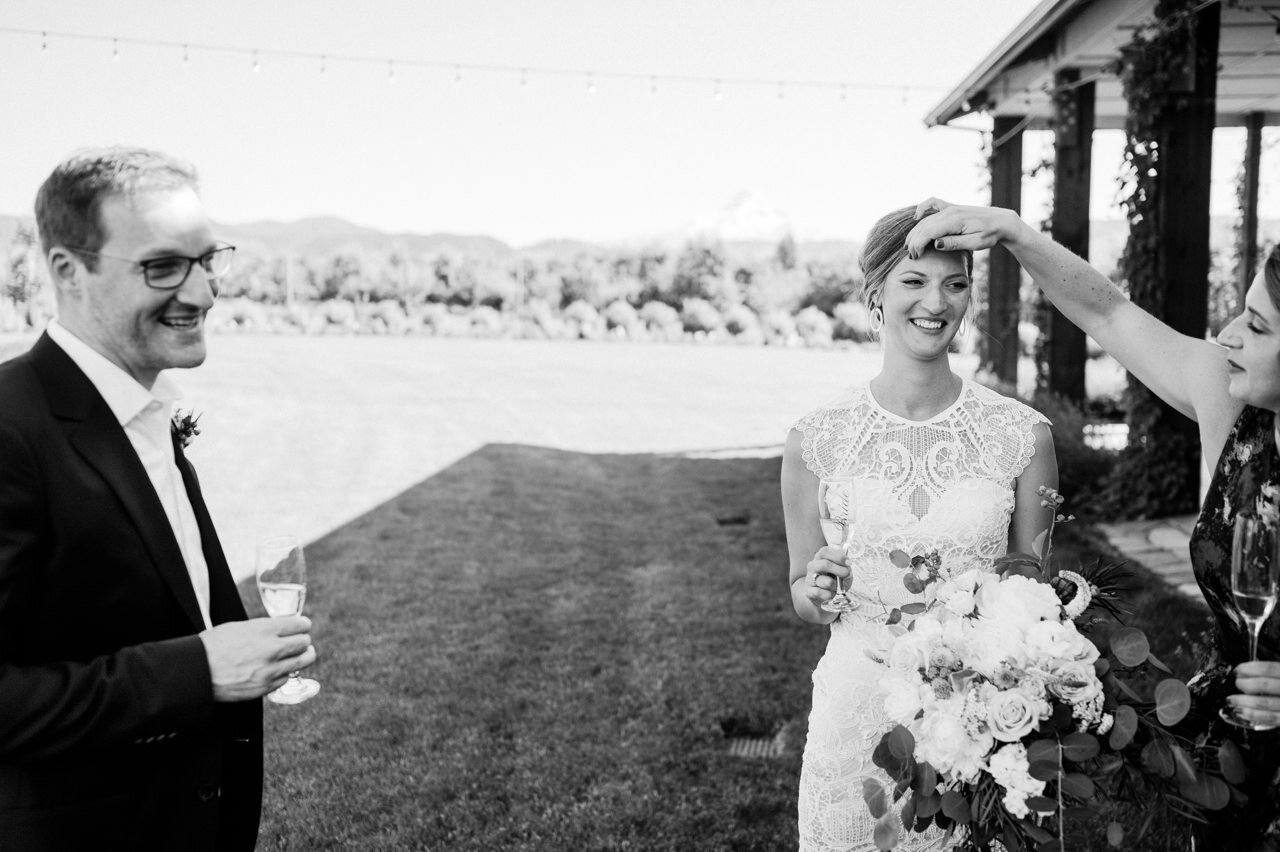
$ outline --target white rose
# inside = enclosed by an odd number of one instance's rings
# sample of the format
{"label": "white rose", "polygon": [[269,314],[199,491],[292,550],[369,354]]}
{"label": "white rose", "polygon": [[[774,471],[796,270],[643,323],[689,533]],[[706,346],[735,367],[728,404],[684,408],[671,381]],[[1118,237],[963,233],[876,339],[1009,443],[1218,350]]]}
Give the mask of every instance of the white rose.
{"label": "white rose", "polygon": [[1056,670],[1053,678],[1047,685],[1049,690],[1067,703],[1074,705],[1091,700],[1102,693],[1103,688],[1092,664],[1081,662],[1070,662]]}
{"label": "white rose", "polygon": [[892,672],[882,677],[879,683],[879,688],[884,694],[884,708],[886,716],[892,721],[909,727],[928,699],[932,697],[932,689],[917,677],[906,676]]}
{"label": "white rose", "polygon": [[936,600],[956,615],[965,616],[969,615],[973,612],[975,604],[975,595],[982,572],[975,570],[970,570],[956,576],[938,585],[935,592]]}
{"label": "white rose", "polygon": [[916,759],[930,764],[941,773],[948,773],[958,781],[972,782],[984,766],[985,759],[994,742],[990,734],[985,732],[972,737],[966,729],[962,715],[964,704],[964,694],[958,694],[950,698],[933,702],[926,711],[917,735]]}
{"label": "white rose", "polygon": [[973,623],[966,637],[966,652],[963,656],[967,666],[992,679],[1003,667],[1023,668],[1027,660],[1022,630],[1017,625],[994,619],[983,618]]}
{"label": "white rose", "polygon": [[1061,604],[1052,588],[1046,584],[1021,576],[1011,576],[996,582],[987,582],[977,590],[976,610],[982,618],[999,620],[1022,628],[1043,620],[1061,621]]}
{"label": "white rose", "polygon": [[1082,653],[1083,639],[1070,622],[1041,621],[1027,627],[1025,633],[1027,651],[1031,658],[1039,661],[1052,660],[1074,660]]}
{"label": "white rose", "polygon": [[990,728],[994,738],[1003,742],[1016,742],[1037,726],[1039,714],[1034,702],[1023,693],[1015,689],[998,692],[987,701]]}
{"label": "white rose", "polygon": [[893,671],[903,674],[914,674],[927,667],[930,653],[933,643],[929,637],[918,635],[914,630],[897,637],[890,648],[887,658],[887,664]]}

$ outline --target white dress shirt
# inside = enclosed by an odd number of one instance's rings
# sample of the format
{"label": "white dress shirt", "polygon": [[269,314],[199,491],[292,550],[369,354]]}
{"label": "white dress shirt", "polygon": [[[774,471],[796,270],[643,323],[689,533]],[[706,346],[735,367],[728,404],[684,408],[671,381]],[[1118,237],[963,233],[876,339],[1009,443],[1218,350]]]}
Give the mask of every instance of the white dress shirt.
{"label": "white dress shirt", "polygon": [[182,554],[205,625],[211,626],[209,596],[209,577],[196,518],[177,466],[171,433],[173,403],[182,396],[176,385],[161,372],[150,392],[123,370],[78,338],[55,319],[48,324],[47,334],[76,364],[103,398],[123,429],[143,465],[161,503]]}

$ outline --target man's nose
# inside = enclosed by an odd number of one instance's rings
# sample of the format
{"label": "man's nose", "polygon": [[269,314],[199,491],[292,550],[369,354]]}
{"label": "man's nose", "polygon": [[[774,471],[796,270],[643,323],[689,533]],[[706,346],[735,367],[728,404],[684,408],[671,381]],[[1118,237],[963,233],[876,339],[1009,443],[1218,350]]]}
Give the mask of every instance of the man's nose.
{"label": "man's nose", "polygon": [[212,306],[219,292],[219,281],[217,277],[212,276],[199,264],[195,264],[192,269],[187,279],[179,289],[178,294],[182,302],[197,308],[207,309]]}

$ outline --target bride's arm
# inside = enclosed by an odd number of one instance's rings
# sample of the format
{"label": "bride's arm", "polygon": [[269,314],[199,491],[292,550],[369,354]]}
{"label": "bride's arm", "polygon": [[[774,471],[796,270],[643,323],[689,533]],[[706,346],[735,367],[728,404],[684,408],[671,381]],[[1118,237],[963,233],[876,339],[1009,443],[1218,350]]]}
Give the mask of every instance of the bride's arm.
{"label": "bride's arm", "polygon": [[781,488],[790,565],[789,575],[791,596],[796,613],[805,621],[827,625],[836,619],[836,614],[821,609],[821,604],[833,597],[836,577],[847,577],[849,572],[840,549],[827,546],[821,532],[817,505],[818,479],[806,466],[802,457],[801,434],[794,430],[789,434],[784,452],[781,476]]}
{"label": "bride's arm", "polygon": [[1034,440],[1034,454],[1015,483],[1015,505],[1011,521],[1009,546],[1010,552],[1031,553],[1041,557],[1036,539],[1049,529],[1056,509],[1042,505],[1045,499],[1039,492],[1040,486],[1056,490],[1058,486],[1058,469],[1052,434],[1048,424],[1038,422],[1033,428]]}

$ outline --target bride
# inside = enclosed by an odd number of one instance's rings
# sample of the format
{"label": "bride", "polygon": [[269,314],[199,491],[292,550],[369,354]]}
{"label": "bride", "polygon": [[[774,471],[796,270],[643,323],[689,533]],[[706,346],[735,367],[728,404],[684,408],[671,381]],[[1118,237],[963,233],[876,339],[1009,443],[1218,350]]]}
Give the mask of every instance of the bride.
{"label": "bride", "polygon": [[[788,436],[781,475],[793,605],[803,621],[831,625],[828,647],[813,674],[814,692],[800,783],[799,830],[801,852],[875,851],[874,822],[862,797],[864,777],[888,785],[889,779],[871,762],[872,750],[889,727],[878,684],[883,668],[868,653],[886,646],[888,612],[919,597],[908,592],[889,554],[897,548],[912,556],[938,551],[944,575],[990,565],[1009,550],[1033,552],[1033,541],[1050,526],[1053,508],[1043,505],[1038,487],[1057,487],[1057,468],[1048,421],[1035,411],[954,373],[947,348],[962,326],[971,298],[972,253],[925,251],[916,259],[907,257],[906,238],[915,224],[913,206],[886,214],[870,232],[859,261],[865,279],[864,298],[884,348],[881,373],[799,420]],[[820,524],[819,491],[832,517],[848,520],[847,541],[826,540]],[[941,831],[905,835],[900,850],[941,848]],[[838,615],[823,608],[840,591],[853,603]]]}

